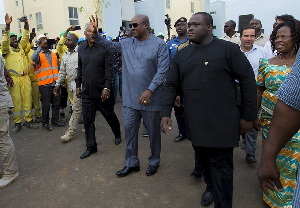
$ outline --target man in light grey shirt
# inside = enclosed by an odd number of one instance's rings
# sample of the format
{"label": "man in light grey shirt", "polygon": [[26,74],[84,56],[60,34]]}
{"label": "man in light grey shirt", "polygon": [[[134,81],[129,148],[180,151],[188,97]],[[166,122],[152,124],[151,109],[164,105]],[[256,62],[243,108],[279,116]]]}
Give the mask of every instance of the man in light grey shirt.
{"label": "man in light grey shirt", "polygon": [[65,44],[67,46],[68,50],[63,54],[61,63],[60,68],[58,79],[54,88],[53,92],[55,96],[59,96],[58,92],[59,86],[63,85],[63,84],[68,77],[69,90],[72,96],[73,100],[72,110],[73,110],[69,123],[69,127],[67,131],[64,135],[60,137],[61,140],[67,142],[73,140],[81,114],[82,110],[82,100],[76,96],[76,87],[75,78],[77,77],[78,63],[78,53],[77,49],[78,49],[77,45],[78,37],[77,33],[72,31],[67,37]]}
{"label": "man in light grey shirt", "polygon": [[122,53],[122,87],[123,109],[124,122],[126,145],[125,167],[116,173],[119,176],[126,176],[132,172],[136,172],[140,170],[140,165],[138,157],[138,135],[141,118],[142,117],[148,129],[151,152],[149,158],[149,166],[146,172],[147,177],[156,173],[160,162],[161,141],[160,128],[160,115],[162,96],[162,85],[169,68],[169,54],[166,45],[163,40],[150,33],[150,28],[149,19],[146,15],[138,14],[132,18],[130,26],[133,38],[128,38],[116,43],[107,41],[97,33],[96,28],[97,26],[96,21],[92,21],[93,31],[96,41],[104,45],[112,52],[118,52]]}
{"label": "man in light grey shirt", "polygon": [[0,189],[5,187],[11,183],[18,178],[19,174],[17,165],[14,145],[9,133],[9,112],[8,114],[9,109],[14,107],[13,102],[8,90],[4,75],[4,62],[0,54],[0,153],[2,161],[3,169],[3,175],[0,181]]}

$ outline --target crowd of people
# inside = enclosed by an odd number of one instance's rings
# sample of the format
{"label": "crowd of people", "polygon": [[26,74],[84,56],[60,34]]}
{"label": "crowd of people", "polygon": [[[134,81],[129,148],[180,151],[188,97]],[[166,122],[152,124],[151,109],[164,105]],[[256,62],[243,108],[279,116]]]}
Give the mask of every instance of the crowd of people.
{"label": "crowd of people", "polygon": [[[22,36],[18,38],[9,28],[13,18],[6,13],[5,19],[6,27],[1,45],[0,70],[0,150],[4,170],[0,183],[0,188],[4,188],[18,178],[19,174],[16,159],[15,149],[9,133],[9,113],[12,108],[14,125],[13,133],[20,132],[23,126],[32,129],[37,129],[39,122],[46,131],[52,131],[52,127],[66,127],[61,109],[65,108],[68,96],[73,108],[67,131],[60,138],[64,143],[74,139],[79,121],[83,118],[86,146],[86,150],[79,158],[84,159],[98,151],[95,133],[95,112],[99,110],[111,128],[114,135],[114,142],[116,146],[122,142],[120,121],[114,111],[114,106],[120,87],[122,95],[124,128],[126,145],[125,166],[115,173],[119,177],[124,177],[134,172],[140,171],[140,162],[138,156],[138,134],[142,118],[150,143],[149,165],[145,175],[151,176],[157,173],[160,164],[161,142],[161,132],[168,134],[172,124],[171,115],[173,107],[179,131],[174,143],[187,139],[191,141],[195,154],[195,165],[191,177],[203,177],[207,186],[201,198],[201,206],[207,206],[214,202],[216,208],[232,208],[233,190],[233,149],[239,145],[242,138],[241,148],[245,150],[247,163],[257,163],[256,154],[256,144],[258,131],[262,130],[263,146],[262,159],[257,172],[263,192],[263,199],[269,207],[300,207],[300,185],[295,178],[300,179],[299,165],[300,143],[300,51],[300,22],[290,15],[276,16],[271,36],[262,33],[262,22],[254,18],[239,33],[235,31],[236,23],[232,20],[227,21],[224,26],[225,36],[220,38],[213,37],[213,17],[205,12],[197,12],[188,20],[183,16],[175,22],[177,36],[165,43],[163,34],[152,35],[148,16],[141,14],[134,15],[129,25],[130,29],[114,40],[108,40],[103,34],[99,33],[97,16],[91,16],[84,29],[85,39],[79,38],[74,26],[69,26],[62,34],[55,50],[49,50],[47,35],[39,35],[34,46],[35,31],[29,32],[29,25],[26,19]],[[25,121],[22,126],[22,113]],[[50,124],[50,107],[52,114]]]}

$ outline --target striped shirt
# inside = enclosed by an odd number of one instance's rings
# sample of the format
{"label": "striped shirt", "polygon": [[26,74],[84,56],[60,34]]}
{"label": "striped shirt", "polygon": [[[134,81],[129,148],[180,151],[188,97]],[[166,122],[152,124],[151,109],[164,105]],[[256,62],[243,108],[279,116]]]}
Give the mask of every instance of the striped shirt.
{"label": "striped shirt", "polygon": [[[286,104],[297,110],[300,110],[300,50],[298,50],[298,54],[297,55],[296,60],[292,68],[292,70],[286,79],[281,85],[276,95],[278,98]],[[300,208],[300,165],[299,163],[297,174],[297,183],[294,194],[293,203],[293,208]]]}

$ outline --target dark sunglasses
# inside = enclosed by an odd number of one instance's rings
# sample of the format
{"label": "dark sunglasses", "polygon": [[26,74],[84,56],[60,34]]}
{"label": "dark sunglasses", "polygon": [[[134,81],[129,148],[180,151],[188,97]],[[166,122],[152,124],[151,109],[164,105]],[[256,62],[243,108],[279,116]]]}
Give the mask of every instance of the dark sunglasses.
{"label": "dark sunglasses", "polygon": [[231,27],[228,25],[224,25],[224,28]]}
{"label": "dark sunglasses", "polygon": [[129,24],[129,28],[133,28],[131,27],[136,28],[141,24],[146,23],[144,22],[140,23],[135,23]]}

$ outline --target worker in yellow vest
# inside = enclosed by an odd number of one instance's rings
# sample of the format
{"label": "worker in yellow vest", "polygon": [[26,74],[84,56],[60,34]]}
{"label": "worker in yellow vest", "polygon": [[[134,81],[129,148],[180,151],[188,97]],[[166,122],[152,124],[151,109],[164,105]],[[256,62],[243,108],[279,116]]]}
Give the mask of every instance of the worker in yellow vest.
{"label": "worker in yellow vest", "polygon": [[[56,81],[58,78],[58,59],[55,53],[52,52],[48,49],[47,38],[45,35],[39,35],[37,38],[37,43],[38,47],[34,53],[32,54],[31,59],[36,64],[35,73],[38,82],[39,90],[41,95],[42,109],[42,125],[45,130],[51,131],[53,126],[65,126],[65,123],[61,122],[59,118],[60,98],[53,95],[53,88],[55,87]],[[52,116],[51,120],[52,126],[49,124],[49,120],[50,104],[52,109]]]}
{"label": "worker in yellow vest", "polygon": [[28,75],[28,67],[27,62],[24,51],[28,42],[29,36],[29,27],[28,20],[25,20],[23,36],[19,43],[18,43],[16,34],[10,33],[10,25],[12,21],[12,17],[6,13],[5,17],[5,21],[6,25],[3,39],[1,47],[3,55],[6,61],[6,67],[9,74],[12,78],[14,84],[9,89],[13,102],[14,106],[13,110],[15,127],[14,125],[13,131],[14,133],[20,131],[22,127],[21,123],[22,119],[22,106],[25,114],[24,121],[25,119],[25,126],[29,128],[37,128],[37,126],[33,124],[32,119],[31,104],[32,106],[31,91],[31,84],[30,79]]}

